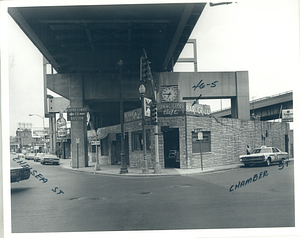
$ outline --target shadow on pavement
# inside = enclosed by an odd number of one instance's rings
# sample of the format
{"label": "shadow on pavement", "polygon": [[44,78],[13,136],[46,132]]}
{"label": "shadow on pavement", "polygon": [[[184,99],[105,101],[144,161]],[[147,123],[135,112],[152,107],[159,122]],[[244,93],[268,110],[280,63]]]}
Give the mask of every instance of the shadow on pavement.
{"label": "shadow on pavement", "polygon": [[14,194],[26,191],[30,190],[32,188],[11,188],[11,194]]}

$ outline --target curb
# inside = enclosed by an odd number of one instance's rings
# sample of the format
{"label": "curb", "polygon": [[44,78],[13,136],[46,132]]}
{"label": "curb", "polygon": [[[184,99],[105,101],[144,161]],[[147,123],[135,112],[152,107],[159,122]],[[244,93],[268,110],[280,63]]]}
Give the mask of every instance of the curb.
{"label": "curb", "polygon": [[63,166],[60,163],[60,167],[74,171],[81,172],[85,172],[93,174],[98,174],[107,176],[111,176],[130,177],[155,177],[174,176],[187,176],[191,175],[200,174],[212,173],[221,171],[232,170],[240,168],[243,165],[237,164],[230,166],[232,167],[227,167],[213,168],[202,171],[194,171],[196,172],[190,171],[191,172],[186,171],[180,172],[168,173],[163,172],[159,174],[155,174],[152,172],[148,174],[143,174],[131,173],[129,172],[124,174],[116,173],[111,173],[100,170],[96,171],[97,170],[92,171],[79,169]]}

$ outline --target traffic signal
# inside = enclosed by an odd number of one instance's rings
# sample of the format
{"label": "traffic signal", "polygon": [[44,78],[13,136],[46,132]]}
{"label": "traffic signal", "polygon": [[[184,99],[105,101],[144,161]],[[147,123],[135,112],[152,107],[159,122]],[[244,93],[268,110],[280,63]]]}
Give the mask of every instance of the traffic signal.
{"label": "traffic signal", "polygon": [[151,103],[151,122],[154,126],[155,125],[158,123],[158,118],[157,107],[156,103]]}
{"label": "traffic signal", "polygon": [[151,63],[147,57],[143,56],[141,56],[140,63],[140,81],[143,81],[145,84],[149,79],[150,81],[151,74],[151,70],[150,63]]}

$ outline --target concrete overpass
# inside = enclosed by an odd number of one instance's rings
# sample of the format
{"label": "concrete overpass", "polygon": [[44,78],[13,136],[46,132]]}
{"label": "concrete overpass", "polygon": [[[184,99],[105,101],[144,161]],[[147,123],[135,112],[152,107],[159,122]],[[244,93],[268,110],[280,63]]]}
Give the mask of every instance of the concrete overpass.
{"label": "concrete overpass", "polygon": [[[290,91],[282,93],[250,101],[250,116],[255,115],[255,116],[259,116],[262,121],[272,120],[276,119],[281,118],[280,114],[282,109],[293,109],[293,92],[291,91]],[[231,108],[227,108],[225,109],[213,112],[212,114],[217,117],[221,117],[230,118],[231,116]]]}
{"label": "concrete overpass", "polygon": [[[88,167],[87,131],[113,125],[123,124],[123,116],[125,112],[141,107],[139,88],[140,83],[141,56],[145,50],[150,61],[153,74],[153,80],[157,90],[157,103],[161,102],[162,92],[161,88],[175,86],[174,91],[178,97],[173,97],[174,102],[181,102],[185,100],[231,98],[232,117],[244,120],[250,119],[249,112],[249,80],[247,71],[229,72],[191,72],[173,73],[173,67],[190,36],[207,3],[176,3],[172,4],[139,4],[64,6],[10,7],[7,11],[23,31],[44,56],[45,116],[55,128],[55,114],[49,113],[46,97],[47,88],[71,101],[69,111],[75,116],[71,119],[71,135],[72,167]],[[151,88],[153,81],[147,80],[145,84],[146,90],[145,97],[154,98]],[[46,66],[48,62],[57,73],[46,74]],[[84,111],[88,111],[91,123],[87,124]],[[50,140],[55,146],[55,133]]]}

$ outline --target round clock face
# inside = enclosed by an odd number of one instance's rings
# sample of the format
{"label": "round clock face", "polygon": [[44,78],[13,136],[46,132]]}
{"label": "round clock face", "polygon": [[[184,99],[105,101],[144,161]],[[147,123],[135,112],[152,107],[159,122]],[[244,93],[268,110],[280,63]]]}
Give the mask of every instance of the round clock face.
{"label": "round clock face", "polygon": [[161,94],[163,102],[164,101],[173,101],[177,99],[178,95],[178,91],[177,87],[167,87],[163,89]]}

